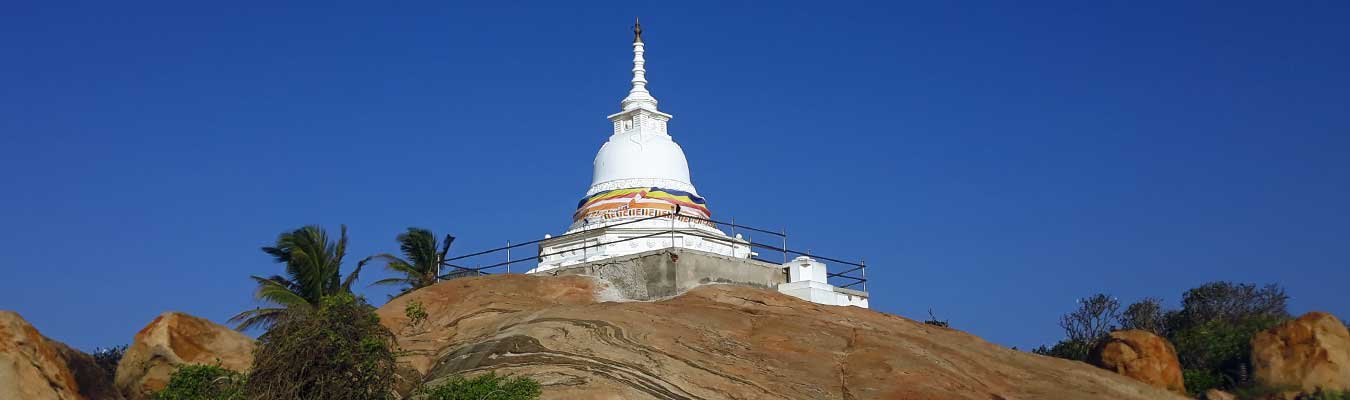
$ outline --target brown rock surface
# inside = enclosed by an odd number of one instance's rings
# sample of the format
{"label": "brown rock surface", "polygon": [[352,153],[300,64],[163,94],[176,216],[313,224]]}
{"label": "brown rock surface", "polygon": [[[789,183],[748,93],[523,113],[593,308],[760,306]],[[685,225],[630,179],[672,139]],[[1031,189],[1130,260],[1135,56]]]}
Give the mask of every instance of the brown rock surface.
{"label": "brown rock surface", "polygon": [[[511,275],[455,279],[394,299],[379,310],[380,319],[396,333],[401,347],[410,352],[401,359],[430,381],[461,373],[491,372],[532,377],[544,384],[544,399],[975,399],[1182,399],[1175,394],[1082,363],[1034,355],[993,345],[975,336],[861,308],[817,305],[767,290],[728,285],[706,285],[667,300],[648,302],[598,302],[593,295],[601,284],[582,276],[554,277]],[[421,302],[430,316],[425,322],[411,327],[403,310],[412,301]]]}
{"label": "brown rock surface", "polygon": [[1089,362],[1094,365],[1140,381],[1156,387],[1163,388],[1179,394],[1186,394],[1180,363],[1173,345],[1165,339],[1148,331],[1139,330],[1113,331],[1107,339],[1093,349],[1089,357]]}
{"label": "brown rock surface", "polygon": [[66,365],[57,348],[19,315],[10,311],[0,311],[0,399],[47,400],[82,400],[75,377]]}
{"label": "brown rock surface", "polygon": [[1258,334],[1252,339],[1252,353],[1253,375],[1258,382],[1271,386],[1296,386],[1310,392],[1318,389],[1342,391],[1350,390],[1350,333],[1338,319],[1330,314],[1319,312],[1312,312]]}
{"label": "brown rock surface", "polygon": [[48,339],[49,344],[55,348],[58,356],[71,372],[75,378],[80,396],[87,399],[102,400],[120,400],[124,398],[116,388],[105,370],[97,364],[93,356],[75,349],[71,348],[63,343]]}
{"label": "brown rock surface", "polygon": [[224,368],[239,371],[246,371],[252,363],[255,344],[252,338],[224,326],[183,313],[165,312],[136,334],[133,342],[118,365],[115,381],[116,386],[127,399],[136,400],[146,399],[152,393],[165,387],[171,374],[179,365],[188,364],[219,365]]}
{"label": "brown rock surface", "polygon": [[1209,389],[1204,393],[1203,400],[1238,400],[1236,396],[1230,393],[1216,389]]}

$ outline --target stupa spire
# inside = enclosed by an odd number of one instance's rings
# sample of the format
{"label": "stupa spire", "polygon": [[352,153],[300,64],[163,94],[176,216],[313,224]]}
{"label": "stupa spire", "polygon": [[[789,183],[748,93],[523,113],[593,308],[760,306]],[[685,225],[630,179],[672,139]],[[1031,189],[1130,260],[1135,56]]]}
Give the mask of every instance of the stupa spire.
{"label": "stupa spire", "polygon": [[633,48],[634,50],[632,87],[629,94],[625,97],[621,103],[622,109],[626,111],[639,108],[644,108],[652,110],[656,110],[657,101],[646,88],[647,82],[645,75],[644,43],[642,40],[642,29],[640,24],[640,20],[635,19],[635,24],[633,27],[634,37]]}

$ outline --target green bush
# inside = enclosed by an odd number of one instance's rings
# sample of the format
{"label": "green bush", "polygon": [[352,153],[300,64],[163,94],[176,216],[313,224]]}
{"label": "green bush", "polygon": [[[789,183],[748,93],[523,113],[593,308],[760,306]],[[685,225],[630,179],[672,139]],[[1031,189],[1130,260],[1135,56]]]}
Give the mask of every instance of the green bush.
{"label": "green bush", "polygon": [[1067,340],[1063,340],[1050,347],[1043,345],[1031,351],[1036,354],[1079,361],[1085,361],[1091,349],[1087,343]]}
{"label": "green bush", "polygon": [[1202,369],[1183,369],[1183,379],[1187,390],[1192,396],[1197,396],[1211,389],[1221,389],[1226,387],[1224,379],[1222,375],[1215,371]]}
{"label": "green bush", "polygon": [[[1180,361],[1184,368],[1208,371],[1220,377],[1219,388],[1229,389],[1249,383],[1251,342],[1256,333],[1278,325],[1282,320],[1271,317],[1253,317],[1247,320],[1233,321],[1210,320],[1199,325],[1177,330],[1170,339],[1176,350]],[[1188,388],[1209,382],[1198,382],[1194,384],[1188,379],[1186,383]]]}
{"label": "green bush", "polygon": [[158,400],[244,400],[243,387],[245,379],[242,374],[218,366],[208,365],[187,365],[180,368],[173,373],[167,386],[162,390],[153,395],[153,399]]}
{"label": "green bush", "polygon": [[497,376],[494,372],[470,378],[465,378],[461,376],[455,376],[440,384],[419,389],[413,398],[428,400],[533,400],[539,398],[541,391],[539,383],[527,378],[519,377],[507,377]]}
{"label": "green bush", "polygon": [[1160,336],[1168,336],[1167,312],[1163,307],[1161,299],[1149,297],[1128,306],[1120,318],[1120,329],[1128,330],[1133,329],[1149,331]]}
{"label": "green bush", "polygon": [[1065,329],[1066,338],[1052,347],[1040,346],[1034,353],[1076,360],[1085,360],[1092,347],[1117,324],[1125,329],[1149,330],[1166,338],[1174,345],[1182,368],[1186,387],[1194,394],[1213,388],[1232,390],[1251,387],[1250,341],[1255,334],[1289,320],[1286,304],[1288,297],[1278,285],[1261,286],[1223,282],[1211,282],[1186,291],[1183,295],[1181,310],[1165,310],[1160,299],[1148,298],[1127,307],[1124,313],[1117,313],[1114,299],[1101,294],[1081,300],[1077,309],[1061,318],[1060,326]]}
{"label": "green bush", "polygon": [[1238,399],[1247,400],[1262,400],[1278,398],[1283,399],[1283,394],[1288,393],[1299,393],[1295,398],[1299,400],[1350,400],[1350,392],[1338,391],[1327,391],[1319,390],[1309,393],[1296,386],[1268,386],[1250,385],[1233,389],[1231,393]]}
{"label": "green bush", "polygon": [[419,328],[427,319],[429,315],[422,303],[414,300],[407,303],[405,307],[404,314],[408,319],[406,326],[410,328]]}
{"label": "green bush", "polygon": [[1173,322],[1183,326],[1194,326],[1217,320],[1238,323],[1252,319],[1286,319],[1290,316],[1287,311],[1287,303],[1288,297],[1282,288],[1277,285],[1271,284],[1261,287],[1251,284],[1237,284],[1222,281],[1208,283],[1189,290],[1183,294],[1180,321]]}
{"label": "green bush", "polygon": [[1350,400],[1350,391],[1320,391],[1310,394],[1306,394],[1300,399],[1305,400]]}
{"label": "green bush", "polygon": [[246,391],[250,400],[385,400],[390,398],[395,368],[393,334],[380,324],[374,309],[363,300],[347,293],[323,297],[318,310],[291,309],[260,337]]}

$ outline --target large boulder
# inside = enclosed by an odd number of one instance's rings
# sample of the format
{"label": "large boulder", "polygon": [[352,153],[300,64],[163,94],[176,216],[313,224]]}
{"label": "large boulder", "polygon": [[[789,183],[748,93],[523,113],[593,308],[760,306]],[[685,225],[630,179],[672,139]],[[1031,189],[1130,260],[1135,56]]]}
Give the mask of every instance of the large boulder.
{"label": "large boulder", "polygon": [[219,365],[224,368],[244,372],[252,365],[255,343],[253,339],[236,331],[208,320],[177,312],[166,312],[159,316],[135,335],[133,343],[126,351],[118,366],[114,384],[128,400],[145,400],[154,392],[165,388],[171,375],[180,365],[191,364]]}
{"label": "large boulder", "polygon": [[1286,386],[1299,387],[1308,392],[1319,390],[1340,391],[1350,390],[1350,333],[1338,319],[1330,314],[1321,312],[1310,312],[1298,318],[1257,334],[1251,341],[1252,353],[1253,375],[1258,382],[1270,386]]}
{"label": "large boulder", "polygon": [[[595,294],[615,295],[603,282],[580,276],[499,275],[451,280],[395,298],[378,310],[381,321],[395,333],[413,381],[433,384],[456,374],[471,375],[489,372],[529,377],[543,384],[543,399],[974,399],[1183,399],[1178,395],[1086,364],[1007,349],[968,334],[862,308],[829,306],[807,302],[769,290],[722,284],[704,285],[672,298],[655,301],[598,301]],[[405,311],[412,302],[421,303],[428,316],[424,321],[413,321]]]}
{"label": "large boulder", "polygon": [[47,400],[81,400],[78,384],[74,375],[63,360],[57,347],[44,337],[18,314],[10,311],[0,311],[0,399]]}
{"label": "large boulder", "polygon": [[1148,331],[1138,330],[1114,331],[1103,341],[1093,349],[1089,356],[1089,363],[1151,385],[1180,394],[1186,394],[1181,367],[1174,346],[1165,339]]}

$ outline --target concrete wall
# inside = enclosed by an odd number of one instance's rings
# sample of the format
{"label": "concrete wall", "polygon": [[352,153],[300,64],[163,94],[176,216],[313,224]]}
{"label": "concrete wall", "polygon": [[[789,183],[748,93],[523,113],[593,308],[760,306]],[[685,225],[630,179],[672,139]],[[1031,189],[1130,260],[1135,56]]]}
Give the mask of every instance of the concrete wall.
{"label": "concrete wall", "polygon": [[663,249],[569,266],[542,272],[539,274],[564,275],[583,275],[599,277],[609,282],[622,297],[635,300],[646,300],[674,296],[698,285],[710,283],[726,283],[773,289],[786,282],[786,273],[781,266],[743,258],[735,258],[693,250],[681,249]]}

